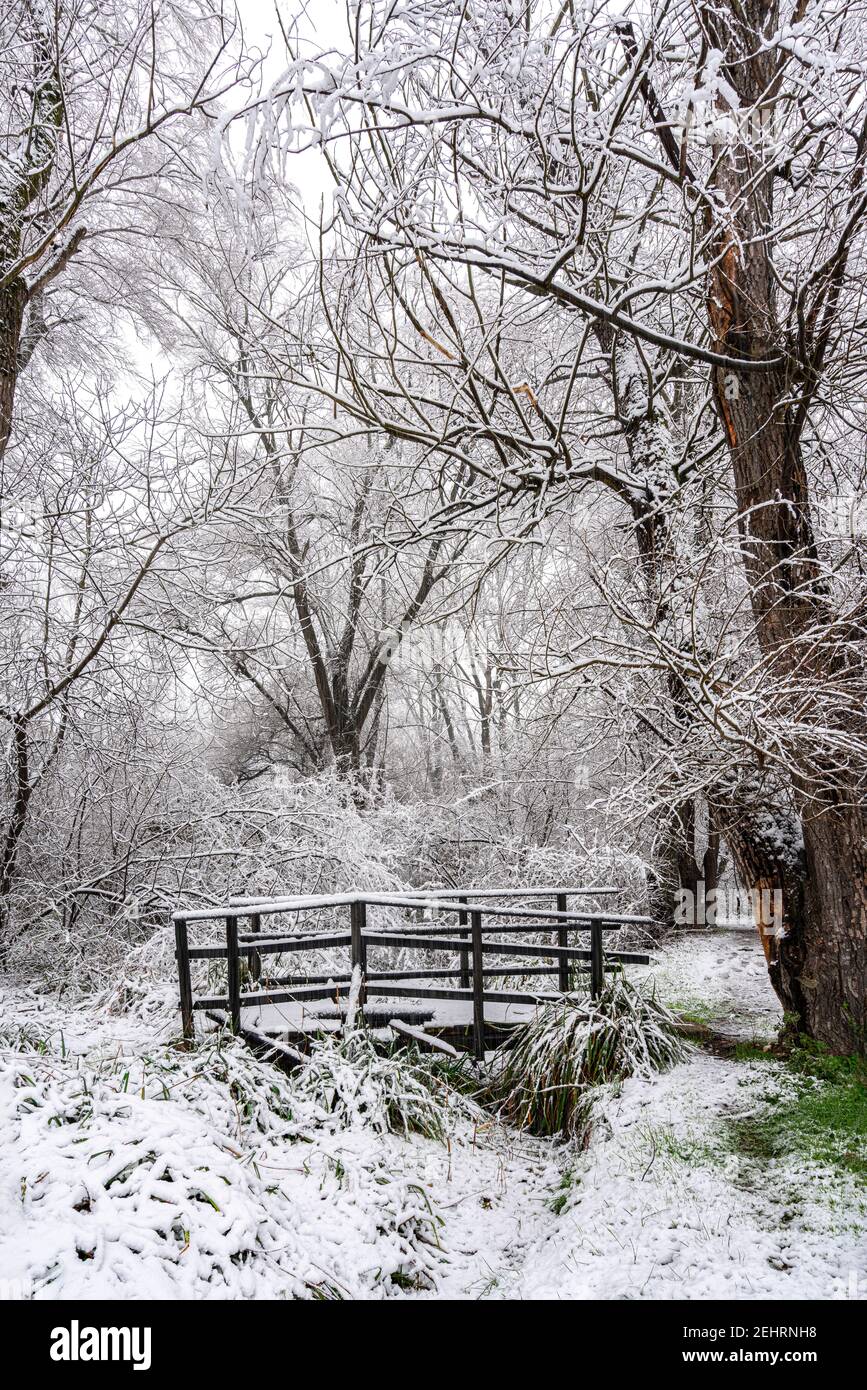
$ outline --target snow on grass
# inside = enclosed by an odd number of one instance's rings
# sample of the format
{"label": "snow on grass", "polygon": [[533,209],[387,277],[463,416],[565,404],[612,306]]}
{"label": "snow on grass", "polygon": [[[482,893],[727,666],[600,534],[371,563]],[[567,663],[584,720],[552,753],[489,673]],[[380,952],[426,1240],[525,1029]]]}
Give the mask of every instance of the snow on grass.
{"label": "snow on grass", "polygon": [[675,1031],[675,1017],[647,991],[615,977],[596,1000],[583,995],[560,999],[539,1009],[533,1019],[519,1027],[509,1045],[493,1058],[488,1093],[504,1120],[540,1135],[564,1133],[581,1142],[592,1124],[593,1102],[600,1085],[635,1075],[650,1076],[682,1059],[689,1047]]}
{"label": "snow on grass", "polygon": [[[164,1012],[134,1006],[131,1013],[70,1007],[65,999],[6,990],[2,999],[5,1035],[0,1046],[0,1278],[31,1285],[39,1298],[665,1298],[774,1298],[867,1296],[867,1133],[856,1076],[809,1074],[743,1048],[741,1061],[698,1052],[666,1073],[597,1088],[597,1118],[588,1147],[522,1134],[486,1115],[447,1081],[450,1065],[410,1052],[383,1058],[365,1039],[326,1041],[300,1076],[287,1077],[233,1041],[210,1037],[188,1053],[168,1045]],[[653,973],[658,996],[676,1008],[692,1003],[708,1021],[742,1035],[769,1036],[776,1013],[756,938],[717,932],[677,938]]]}
{"label": "snow on grass", "polygon": [[586,1153],[577,1155],[559,1196],[557,1224],[536,1241],[503,1289],[504,1296],[527,1298],[773,1299],[845,1297],[852,1287],[867,1295],[864,1189],[841,1178],[837,1188],[838,1201],[829,1201],[814,1164],[790,1153],[773,1162],[739,1152],[732,1130],[738,1119],[761,1111],[769,1104],[785,1104],[794,1083],[776,1063],[745,1064],[699,1055],[653,1081],[633,1077],[606,1103],[606,1124],[598,1128]]}
{"label": "snow on grass", "polygon": [[457,1117],[478,1124],[484,1113],[461,1092],[449,1086],[448,1071],[439,1059],[432,1060],[415,1048],[402,1048],[399,1053],[383,1051],[364,1029],[355,1029],[340,1037],[324,1035],[293,1083],[293,1101],[301,1104],[317,1123],[339,1128],[369,1127],[378,1132],[416,1133],[445,1143]]}
{"label": "snow on grass", "polygon": [[119,1055],[83,1058],[16,1031],[4,1039],[0,1070],[0,1120],[4,1135],[0,1166],[0,1275],[47,1298],[386,1297],[410,1288],[432,1287],[445,1257],[440,1237],[442,1221],[429,1194],[402,1158],[398,1142],[370,1124],[357,1124],[350,1134],[268,1063],[259,1063],[235,1041],[183,1053],[168,1051],[131,1059]]}

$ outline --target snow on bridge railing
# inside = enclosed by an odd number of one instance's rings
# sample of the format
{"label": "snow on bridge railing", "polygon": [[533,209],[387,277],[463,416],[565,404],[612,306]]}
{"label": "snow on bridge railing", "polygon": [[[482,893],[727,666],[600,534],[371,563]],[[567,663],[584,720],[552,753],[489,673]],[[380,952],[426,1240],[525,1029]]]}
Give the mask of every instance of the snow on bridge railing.
{"label": "snow on bridge railing", "polygon": [[[284,1003],[303,1003],[341,996],[358,969],[362,982],[362,997],[462,1000],[472,1004],[475,1055],[484,1055],[484,1002],[537,1004],[569,992],[575,971],[589,973],[591,994],[599,995],[606,970],[630,963],[650,963],[647,954],[603,951],[603,933],[628,925],[647,926],[651,917],[610,913],[596,906],[584,911],[568,907],[568,897],[611,895],[617,888],[526,888],[422,890],[418,895],[370,892],[288,896],[272,899],[233,897],[222,907],[176,911],[171,915],[175,928],[183,1030],[185,1038],[193,1037],[195,1010],[227,1009],[233,1030],[241,1032],[241,1008]],[[268,977],[267,986],[262,986],[262,957],[341,948],[350,947],[349,973]],[[262,916],[313,912],[330,907],[349,908],[349,930],[265,935],[261,927]],[[458,956],[458,965],[443,968],[368,970],[367,955],[369,946],[445,952]],[[191,960],[226,958],[228,979],[226,996],[193,998]],[[367,929],[367,907],[387,907],[457,916],[457,925],[439,926],[421,922]],[[486,989],[485,978],[514,975],[557,975],[558,993]],[[189,946],[188,924],[222,919],[226,925],[226,945]],[[502,935],[537,931],[543,926],[556,927],[556,944],[485,939],[484,932],[495,931]],[[552,966],[484,967],[484,955],[556,961]],[[555,908],[504,906],[490,899],[554,898]],[[569,946],[568,931],[590,933],[589,948]],[[459,984],[450,988],[419,986],[418,980],[458,978]],[[241,962],[248,960],[250,979],[259,990],[241,992]],[[250,932],[239,936],[238,918],[249,918]]]}

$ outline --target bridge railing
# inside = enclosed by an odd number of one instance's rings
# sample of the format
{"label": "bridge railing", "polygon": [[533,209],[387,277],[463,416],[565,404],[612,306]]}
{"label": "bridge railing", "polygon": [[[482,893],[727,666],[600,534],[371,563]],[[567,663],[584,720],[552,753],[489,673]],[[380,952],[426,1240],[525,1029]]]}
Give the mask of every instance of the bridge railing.
{"label": "bridge railing", "polygon": [[[196,1010],[226,1010],[233,1030],[240,1031],[243,1008],[319,1001],[347,994],[357,970],[361,983],[360,1003],[369,997],[464,1001],[471,1004],[475,1056],[484,1056],[485,1003],[538,1005],[571,991],[577,974],[588,975],[590,993],[596,997],[603,987],[605,972],[632,963],[649,964],[647,954],[606,949],[606,935],[625,926],[649,926],[649,917],[608,913],[597,902],[618,889],[546,888],[512,890],[444,890],[416,895],[365,892],[270,899],[232,898],[226,906],[173,913],[183,1035],[192,1038]],[[271,974],[263,970],[263,960],[314,951],[339,951],[348,963],[324,974]],[[368,952],[385,948],[448,954],[453,959],[441,967],[403,965],[390,969],[368,968]],[[226,959],[226,994],[196,996],[193,987],[191,961]],[[488,988],[491,979],[513,976],[556,976],[557,992]],[[299,932],[300,919],[328,908],[344,911],[347,925],[336,930]],[[226,944],[190,944],[190,925],[223,920]],[[368,914],[378,907],[416,914],[416,921],[373,927]],[[552,941],[520,941],[520,934],[539,932],[552,927]],[[569,899],[590,896],[598,901],[588,909],[569,908]],[[514,900],[532,901],[551,898],[553,907],[514,906]],[[290,932],[268,922],[289,915],[296,919]],[[518,966],[486,965],[487,959],[522,961]],[[582,945],[570,944],[569,934],[581,934]],[[435,924],[442,915],[455,919],[448,925]],[[418,920],[424,914],[435,914],[435,921]]]}

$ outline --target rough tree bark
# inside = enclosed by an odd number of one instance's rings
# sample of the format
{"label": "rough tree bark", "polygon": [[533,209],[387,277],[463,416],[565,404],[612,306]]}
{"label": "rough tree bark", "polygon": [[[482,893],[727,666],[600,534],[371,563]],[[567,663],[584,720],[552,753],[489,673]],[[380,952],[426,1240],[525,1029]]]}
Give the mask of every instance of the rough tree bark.
{"label": "rough tree bark", "polygon": [[[629,338],[598,321],[594,326],[595,335],[610,364],[606,377],[616,418],[626,444],[632,476],[642,480],[643,491],[627,490],[623,495],[631,510],[647,612],[654,629],[676,645],[690,645],[692,615],[690,596],[679,589],[678,575],[689,570],[688,552],[693,539],[672,514],[671,502],[679,486],[675,465],[676,451],[672,434],[673,422],[666,410],[661,393],[654,392],[646,367]],[[659,820],[655,836],[652,870],[649,876],[649,906],[659,934],[669,929],[674,918],[679,890],[686,890],[696,902],[700,893],[716,887],[718,872],[718,839],[712,839],[699,863],[696,799],[689,795]],[[672,669],[665,676],[665,693],[671,721],[688,731],[694,716],[680,676]],[[683,600],[683,611],[678,610],[679,594]]]}
{"label": "rough tree bark", "polygon": [[[743,525],[742,546],[758,639],[767,664],[767,680],[776,683],[785,708],[787,681],[811,679],[819,688],[852,690],[862,680],[861,655],[834,616],[833,603],[816,550],[801,438],[849,250],[844,236],[815,288],[814,313],[807,316],[808,343],[794,360],[786,321],[781,319],[774,265],[774,171],[757,142],[741,131],[715,147],[713,183],[717,212],[708,224],[713,254],[707,310],[714,349],[733,357],[781,360],[764,373],[713,369],[715,398],[725,433]],[[786,932],[771,968],[771,978],[801,1029],[838,1052],[867,1051],[867,828],[859,768],[821,767],[806,749],[793,780],[794,802],[802,823],[803,853],[761,833],[747,818],[729,836],[744,879],[755,889],[770,881],[783,892]],[[725,55],[722,74],[740,98],[741,115],[760,112],[777,87],[780,55],[771,40],[782,24],[778,0],[733,0],[701,11],[709,43]],[[841,733],[854,721],[850,700],[843,698],[831,713]],[[851,208],[850,226],[865,215],[862,200]]]}

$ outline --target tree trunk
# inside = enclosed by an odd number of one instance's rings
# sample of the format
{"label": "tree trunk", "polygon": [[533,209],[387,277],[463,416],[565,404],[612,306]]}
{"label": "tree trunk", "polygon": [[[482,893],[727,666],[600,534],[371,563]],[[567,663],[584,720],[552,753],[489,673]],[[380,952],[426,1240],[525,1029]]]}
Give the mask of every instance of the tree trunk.
{"label": "tree trunk", "polygon": [[19,277],[0,290],[0,460],[3,456],[11,433],[14,401],[19,372],[19,350],[27,298],[27,287],[23,278]]}
{"label": "tree trunk", "polygon": [[28,811],[33,788],[30,776],[28,731],[25,723],[19,722],[14,725],[10,753],[13,782],[12,806],[0,849],[0,965],[4,964],[8,956],[10,945],[11,915],[10,896],[13,887],[21,842],[27,822]]}
{"label": "tree trunk", "polygon": [[[814,375],[807,348],[800,381],[794,378],[789,361],[762,372],[714,369],[714,391],[730,454],[742,526],[743,552],[759,642],[782,714],[797,729],[796,705],[803,700],[805,680],[814,690],[832,692],[823,716],[828,727],[857,747],[862,740],[863,671],[859,652],[832,608],[830,590],[817,554],[810,513],[808,479],[800,444]],[[798,862],[799,883],[793,883],[794,863],[786,865],[769,848],[765,827],[754,819],[733,827],[729,841],[748,884],[774,882],[774,864],[787,902],[786,933],[768,959],[772,982],[801,1029],[838,1052],[867,1049],[867,849],[859,767],[823,764],[821,746],[808,747],[801,732],[791,793],[802,821],[803,853]],[[773,159],[737,134],[714,148],[714,214],[708,224],[711,246],[708,316],[714,350],[730,356],[755,360],[779,357],[793,336],[779,320],[773,256]],[[739,118],[759,110],[775,88],[778,57],[771,39],[781,24],[777,0],[730,0],[729,5],[702,10],[709,41],[726,55],[722,74],[740,98]],[[725,96],[719,96],[720,115],[733,124]]]}
{"label": "tree trunk", "polygon": [[867,1055],[867,828],[862,807],[835,808],[803,823],[807,874],[806,891],[807,911],[798,944],[801,963],[800,984],[803,995],[804,1030],[839,1053],[856,1051]]}

